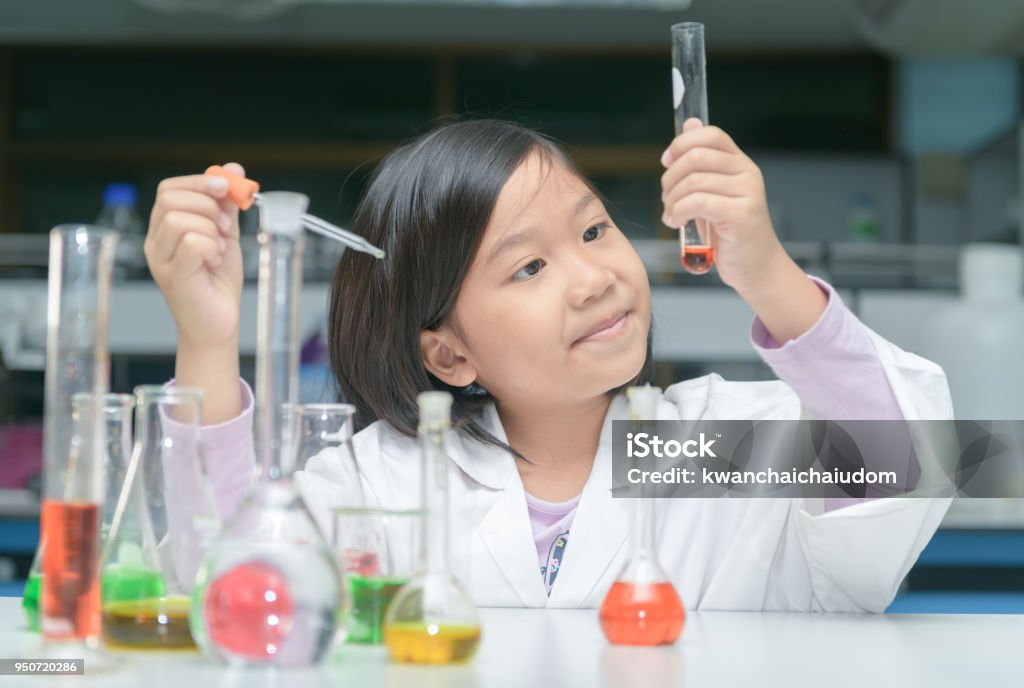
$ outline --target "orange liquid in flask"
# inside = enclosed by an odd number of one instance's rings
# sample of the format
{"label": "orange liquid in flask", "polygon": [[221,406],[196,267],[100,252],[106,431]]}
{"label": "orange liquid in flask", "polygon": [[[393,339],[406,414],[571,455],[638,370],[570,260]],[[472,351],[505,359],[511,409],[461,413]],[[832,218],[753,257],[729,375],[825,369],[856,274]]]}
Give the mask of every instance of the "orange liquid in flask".
{"label": "orange liquid in flask", "polygon": [[614,644],[650,646],[673,643],[682,631],[685,619],[684,608],[672,584],[667,582],[645,583],[615,582],[606,597],[600,609],[600,619],[601,627],[607,638]]}
{"label": "orange liquid in flask", "polygon": [[684,248],[681,254],[681,260],[682,264],[687,271],[693,274],[703,274],[709,271],[713,267],[714,261],[714,249],[710,246],[699,245],[701,246],[688,246]]}
{"label": "orange liquid in flask", "polygon": [[43,577],[41,614],[42,630],[46,637],[58,640],[81,640],[98,636],[101,628],[101,604],[99,569],[99,506],[93,503],[71,503],[45,500],[43,504],[43,540],[47,543],[43,558]]}

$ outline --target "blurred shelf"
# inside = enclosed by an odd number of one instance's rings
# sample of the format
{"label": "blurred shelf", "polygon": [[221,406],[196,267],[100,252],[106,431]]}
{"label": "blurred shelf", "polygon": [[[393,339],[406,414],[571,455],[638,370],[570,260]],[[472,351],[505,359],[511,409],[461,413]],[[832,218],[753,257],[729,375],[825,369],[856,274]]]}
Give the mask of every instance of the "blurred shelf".
{"label": "blurred shelf", "polygon": [[[284,167],[347,169],[378,161],[394,149],[401,141],[375,143],[357,142],[224,142],[220,141],[177,143],[155,140],[89,142],[73,140],[59,143],[12,143],[9,147],[10,160],[19,164],[94,164],[163,165],[170,164],[193,165],[201,169],[214,161],[236,160],[248,165]],[[650,174],[655,184],[662,171],[659,159],[664,147],[645,145],[615,145],[593,144],[577,150],[570,148],[568,152],[577,164],[589,174]]]}
{"label": "blurred shelf", "polygon": [[955,499],[942,522],[941,528],[950,530],[965,529],[971,530],[984,529],[1016,529],[1024,531],[1024,499],[1005,499],[992,498],[988,499]]}
{"label": "blurred shelf", "polygon": [[[943,529],[937,532],[919,556],[916,566],[921,567],[1008,567],[1024,569],[1024,529],[1012,529],[1006,528],[998,530],[949,530]],[[1024,576],[1020,578],[1021,590],[1024,593]]]}
{"label": "blurred shelf", "polygon": [[204,168],[214,161],[236,160],[249,164],[302,167],[319,167],[348,168],[381,158],[394,148],[395,143],[225,142],[220,141],[177,143],[162,141],[141,140],[118,142],[93,142],[71,141],[57,143],[12,143],[8,149],[11,160],[20,164],[36,163],[141,164],[191,164]]}
{"label": "blurred shelf", "polygon": [[[15,519],[9,522],[14,526],[0,528],[0,551],[9,551],[10,544],[24,540],[27,531],[17,529],[23,527],[23,522],[17,519],[38,519],[40,510],[40,504],[36,494],[29,490],[23,489],[0,489],[0,518],[7,519]],[[36,523],[34,537],[38,538],[38,523]]]}
{"label": "blurred shelf", "polygon": [[1024,593],[982,592],[908,592],[899,594],[886,610],[886,614],[920,614],[924,613],[955,614],[1024,614]]}

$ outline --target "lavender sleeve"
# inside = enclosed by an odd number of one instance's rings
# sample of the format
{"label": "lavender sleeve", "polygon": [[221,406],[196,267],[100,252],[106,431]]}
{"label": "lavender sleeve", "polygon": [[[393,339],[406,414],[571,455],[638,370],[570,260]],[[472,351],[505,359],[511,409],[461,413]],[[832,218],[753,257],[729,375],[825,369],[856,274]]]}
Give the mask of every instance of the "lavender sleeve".
{"label": "lavender sleeve", "polygon": [[[781,345],[775,340],[761,321],[756,317],[751,330],[751,338],[756,351],[780,379],[793,388],[810,414],[819,419],[850,420],[901,420],[903,415],[866,328],[846,306],[832,287],[821,279],[810,277],[828,298],[826,309],[816,323],[804,334]],[[855,498],[825,498],[825,510],[829,511],[862,501]]]}
{"label": "lavender sleeve", "polygon": [[[239,505],[251,481],[255,464],[252,429],[254,397],[251,388],[245,381],[240,379],[242,410],[238,416],[220,424],[201,426],[199,436],[200,450],[215,503],[222,521],[227,519]],[[164,419],[164,426],[172,433],[176,424],[169,419]]]}

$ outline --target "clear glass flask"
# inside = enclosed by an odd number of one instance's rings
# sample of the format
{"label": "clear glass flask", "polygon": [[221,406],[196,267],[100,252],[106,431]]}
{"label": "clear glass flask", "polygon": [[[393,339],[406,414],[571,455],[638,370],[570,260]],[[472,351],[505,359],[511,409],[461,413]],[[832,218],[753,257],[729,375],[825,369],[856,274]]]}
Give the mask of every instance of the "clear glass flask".
{"label": "clear glass flask", "polygon": [[136,439],[126,475],[115,506],[110,533],[104,549],[102,576],[103,634],[106,645],[120,649],[187,649],[195,647],[189,627],[190,596],[197,569],[219,530],[220,523],[211,487],[198,451],[202,393],[198,389],[170,386],[144,386],[136,388]]}
{"label": "clear glass flask", "polygon": [[255,448],[261,471],[260,480],[252,487],[236,512],[226,522],[222,534],[204,561],[196,578],[190,619],[194,639],[204,651],[233,665],[308,666],[325,660],[344,617],[346,600],[341,577],[326,541],[291,480],[296,461],[292,416],[297,396],[298,374],[298,310],[302,271],[302,242],[301,217],[309,200],[301,194],[276,192],[263,194],[260,209],[255,425]]}
{"label": "clear glass flask", "polygon": [[[685,120],[697,117],[704,125],[708,125],[708,109],[706,89],[706,67],[703,24],[692,22],[674,24],[671,29],[673,66],[672,75],[674,117],[676,135],[682,134]],[[690,218],[680,229],[681,260],[685,269],[692,274],[704,274],[712,268],[714,261],[714,250],[711,243],[710,228],[705,220]]]}
{"label": "clear glass flask", "polygon": [[420,417],[418,430],[422,455],[422,492],[423,526],[419,566],[416,575],[396,594],[388,609],[383,629],[384,641],[391,658],[397,661],[424,664],[445,664],[467,661],[475,652],[482,634],[476,608],[450,571],[448,543],[447,435],[450,431],[451,394],[444,392],[423,392],[418,397]]}
{"label": "clear glass flask", "polygon": [[[50,232],[44,422],[44,491],[41,517],[42,571],[40,626],[46,644],[72,645],[86,650],[97,646],[100,636],[100,586],[99,582],[100,526],[103,497],[103,422],[102,399],[109,386],[108,324],[112,267],[117,243],[117,232],[87,225],[60,225]],[[91,404],[75,410],[71,400],[80,392],[92,393]]]}
{"label": "clear glass flask", "polygon": [[[633,511],[629,544],[629,559],[613,584],[602,603],[599,615],[602,630],[611,643],[626,645],[657,645],[673,643],[681,633],[685,619],[684,607],[674,587],[665,574],[657,559],[655,533],[656,525],[654,498],[646,485],[633,487],[638,489],[631,500]],[[656,417],[657,402],[661,397],[661,388],[646,386],[628,388],[631,418],[638,431],[650,431],[649,425]]]}
{"label": "clear glass flask", "polygon": [[322,452],[329,449],[343,454],[344,462],[356,468],[352,439],[354,424],[355,408],[352,404],[330,403],[316,403],[314,404],[301,404],[295,407],[295,424],[294,436],[297,446],[294,470],[304,470],[307,461]]}
{"label": "clear glass flask", "polygon": [[[104,422],[104,443],[105,451],[103,472],[105,477],[104,500],[101,516],[100,547],[104,547],[118,496],[125,476],[125,470],[131,450],[131,417],[134,401],[130,395],[120,394],[105,394],[102,403]],[[27,578],[22,600],[27,625],[31,631],[39,632],[39,603],[42,580],[42,553],[44,548],[41,540]],[[92,397],[90,393],[80,392],[73,399],[73,414],[81,415],[89,412]]]}
{"label": "clear glass flask", "polygon": [[[355,407],[349,404],[333,403],[298,404],[292,411],[292,437],[296,447],[294,451],[294,472],[305,470],[308,461],[326,451],[330,455],[321,459],[328,461],[344,482],[346,489],[344,501],[338,505],[345,508],[360,509],[369,506],[364,489],[361,473],[356,457],[352,441],[354,427]],[[328,543],[334,543],[334,520],[326,524],[324,535]],[[339,568],[344,572],[343,562],[339,560]]]}

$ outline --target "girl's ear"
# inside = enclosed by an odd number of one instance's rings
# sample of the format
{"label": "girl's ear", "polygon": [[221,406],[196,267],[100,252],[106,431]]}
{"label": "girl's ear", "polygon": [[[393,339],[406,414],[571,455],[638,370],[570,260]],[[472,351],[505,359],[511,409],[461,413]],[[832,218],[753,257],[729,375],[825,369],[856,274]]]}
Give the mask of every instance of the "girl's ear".
{"label": "girl's ear", "polygon": [[461,343],[451,330],[446,327],[435,330],[422,330],[420,336],[421,355],[426,369],[442,382],[454,387],[464,387],[472,383],[477,379],[478,371],[468,361],[464,355]]}

